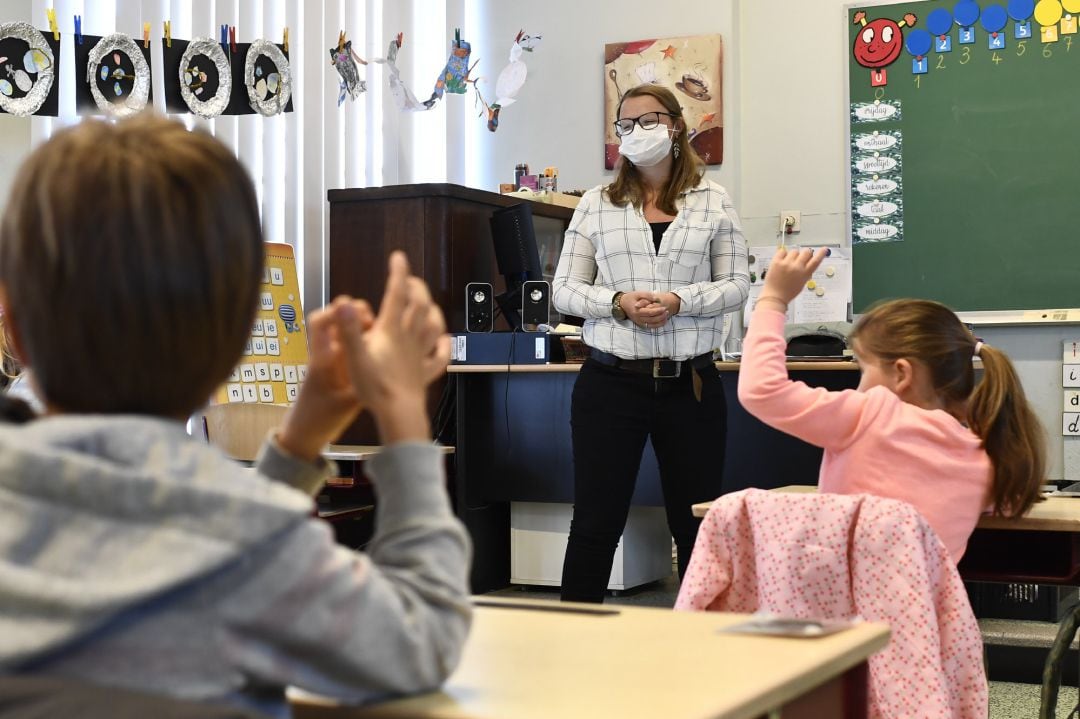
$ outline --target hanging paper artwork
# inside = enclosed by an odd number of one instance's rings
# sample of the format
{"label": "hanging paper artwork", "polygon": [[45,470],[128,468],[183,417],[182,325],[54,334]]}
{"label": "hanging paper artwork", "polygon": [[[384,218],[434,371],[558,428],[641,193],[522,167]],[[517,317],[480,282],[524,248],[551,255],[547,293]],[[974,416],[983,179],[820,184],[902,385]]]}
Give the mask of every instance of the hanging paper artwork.
{"label": "hanging paper artwork", "polygon": [[265,116],[272,116],[283,112],[289,102],[292,84],[290,63],[284,53],[277,45],[265,40],[257,40],[251,44],[246,55],[244,76],[249,101],[252,109]]}
{"label": "hanging paper artwork", "polygon": [[425,111],[431,108],[418,100],[400,77],[400,72],[396,64],[396,59],[403,42],[403,33],[398,33],[396,37],[390,41],[385,58],[373,58],[374,62],[386,65],[389,90],[399,111]]}
{"label": "hanging paper artwork", "polygon": [[487,129],[492,132],[497,131],[500,113],[502,109],[516,102],[516,96],[523,86],[527,76],[527,67],[521,59],[523,52],[532,52],[536,44],[541,40],[541,36],[529,36],[522,30],[517,33],[510,52],[510,63],[501,70],[496,82],[496,99],[494,103],[489,104],[484,100],[479,87],[480,77],[473,81],[478,101],[487,113]]}
{"label": "hanging paper artwork", "polygon": [[221,114],[229,103],[232,89],[232,80],[230,63],[221,45],[215,39],[203,37],[192,40],[181,58],[179,73],[180,91],[185,104],[195,114],[205,118],[212,118]]}
{"label": "hanging paper artwork", "polygon": [[137,113],[153,102],[151,54],[148,42],[139,43],[126,34],[99,36],[82,33],[78,16],[76,16],[73,50],[73,75],[76,112],[80,114],[105,114],[111,117],[126,117]]}
{"label": "hanging paper artwork", "polygon": [[504,108],[514,103],[517,95],[525,83],[527,76],[527,66],[521,59],[523,52],[532,52],[541,39],[541,35],[531,36],[519,31],[511,48],[509,58],[509,64],[501,70],[496,82],[496,104]]}
{"label": "hanging paper artwork", "polygon": [[120,33],[102,37],[90,50],[85,70],[85,82],[98,109],[113,117],[126,117],[140,112],[148,104],[151,80],[150,66],[142,51],[130,36]]}
{"label": "hanging paper artwork", "polygon": [[[19,116],[29,116],[39,112],[54,88],[56,60],[58,55],[42,33],[27,22],[0,23],[0,109],[7,113]],[[56,41],[57,52],[60,46]],[[50,114],[56,114],[54,109]]]}
{"label": "hanging paper artwork", "polygon": [[331,66],[335,67],[341,79],[339,89],[338,106],[342,105],[347,95],[355,101],[366,89],[366,82],[360,78],[357,64],[368,65],[353,49],[351,41],[347,40],[345,31],[340,31],[337,46],[329,48],[331,60]]}
{"label": "hanging paper artwork", "polygon": [[633,87],[645,84],[661,85],[670,89],[680,101],[684,121],[688,127],[690,144],[707,165],[721,164],[723,159],[723,129],[722,84],[723,52],[722,37],[718,34],[696,36],[651,39],[605,45],[605,128],[605,169],[614,169],[618,156],[619,141],[614,132],[614,123],[622,96]]}
{"label": "hanging paper artwork", "polygon": [[423,103],[426,107],[431,108],[442,98],[444,93],[448,92],[452,94],[465,94],[470,81],[469,76],[472,69],[468,64],[471,53],[471,44],[461,39],[460,29],[456,29],[451,51],[446,65],[436,82],[431,97]]}
{"label": "hanging paper artwork", "polygon": [[867,21],[865,12],[860,10],[853,15],[853,23],[861,25],[863,29],[856,35],[852,51],[853,57],[859,65],[870,69],[870,83],[872,87],[881,87],[886,85],[888,81],[886,68],[898,59],[904,44],[902,28],[906,26],[913,27],[918,19],[913,13],[906,13],[901,21],[897,21],[887,18],[879,18]]}

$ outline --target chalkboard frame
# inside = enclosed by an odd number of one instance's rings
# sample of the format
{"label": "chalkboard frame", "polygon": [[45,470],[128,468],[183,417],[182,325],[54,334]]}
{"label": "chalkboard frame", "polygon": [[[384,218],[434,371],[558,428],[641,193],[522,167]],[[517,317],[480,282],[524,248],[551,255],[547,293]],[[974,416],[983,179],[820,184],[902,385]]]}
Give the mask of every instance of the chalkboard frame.
{"label": "chalkboard frame", "polygon": [[[852,134],[863,127],[856,128],[849,118],[852,105],[852,68],[869,73],[867,69],[858,65],[852,55],[853,26],[852,13],[859,9],[870,10],[868,19],[895,16],[898,20],[907,9],[922,8],[916,26],[925,29],[925,16],[936,7],[945,7],[951,11],[955,3],[944,3],[933,0],[868,0],[864,2],[845,3],[842,8],[842,21],[844,25],[844,122],[845,191],[847,243],[852,245],[853,267],[853,285],[852,310],[858,314],[878,300],[899,296],[918,296],[941,300],[953,307],[965,321],[979,325],[1080,324],[1080,311],[1074,303],[1013,303],[1008,300],[986,303],[981,306],[958,302],[926,292],[896,292],[869,299],[858,290],[861,263],[860,256],[868,245],[853,243],[854,211],[851,192],[853,171]],[[890,83],[895,82],[894,76],[906,82],[912,77],[910,67],[911,57],[905,48],[898,59],[889,67]],[[985,31],[978,26],[978,46],[980,51],[987,52]],[[1042,46],[1036,29],[1030,41],[1031,49],[1037,50]],[[897,12],[887,14],[871,11],[900,5]],[[1077,272],[1077,302],[1080,303],[1080,272]],[[1011,19],[1007,28],[1009,43],[1013,42]],[[1074,37],[1080,52],[1080,33]],[[955,54],[956,29],[952,30]],[[988,5],[988,0],[980,0],[980,7]],[[1039,25],[1032,19],[1033,29]]]}

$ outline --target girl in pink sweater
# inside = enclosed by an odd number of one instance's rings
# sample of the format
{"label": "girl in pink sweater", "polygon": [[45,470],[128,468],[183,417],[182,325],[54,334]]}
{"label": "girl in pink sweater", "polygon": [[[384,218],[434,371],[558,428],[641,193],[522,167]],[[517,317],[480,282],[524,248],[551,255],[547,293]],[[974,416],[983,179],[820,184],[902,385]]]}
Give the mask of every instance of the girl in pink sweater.
{"label": "girl in pink sweater", "polygon": [[[1044,436],[1010,361],[1003,353],[976,340],[951,310],[936,302],[908,299],[884,302],[860,317],[850,338],[862,376],[857,390],[833,392],[788,379],[783,331],[787,306],[803,289],[827,252],[780,248],[772,260],[744,342],[738,394],[746,410],[767,424],[825,449],[818,484],[822,492],[861,493],[904,500],[918,508],[958,563],[981,513],[988,509],[1005,516],[1022,516],[1038,498],[1045,468]],[[972,357],[981,357],[985,376],[976,386]]]}

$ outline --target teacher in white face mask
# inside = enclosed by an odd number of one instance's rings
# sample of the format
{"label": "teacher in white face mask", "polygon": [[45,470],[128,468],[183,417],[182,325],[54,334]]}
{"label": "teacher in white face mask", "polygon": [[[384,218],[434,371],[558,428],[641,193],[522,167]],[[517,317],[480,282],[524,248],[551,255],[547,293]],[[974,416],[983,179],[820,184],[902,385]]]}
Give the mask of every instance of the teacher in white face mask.
{"label": "teacher in white face mask", "polygon": [[576,381],[570,406],[576,498],[562,576],[562,600],[602,602],[615,550],[624,528],[646,440],[650,438],[658,461],[669,528],[676,541],[680,578],[687,565],[699,524],[691,515],[691,505],[720,495],[726,433],[726,399],[712,358],[725,339],[723,314],[737,311],[747,298],[749,282],[746,246],[732,201],[724,188],[705,178],[703,164],[691,147],[681,109],[671,91],[655,85],[641,85],[623,95],[615,125],[622,157],[613,183],[586,192],[568,227],[553,285],[553,302],[560,312],[586,318],[582,338],[592,350]]}

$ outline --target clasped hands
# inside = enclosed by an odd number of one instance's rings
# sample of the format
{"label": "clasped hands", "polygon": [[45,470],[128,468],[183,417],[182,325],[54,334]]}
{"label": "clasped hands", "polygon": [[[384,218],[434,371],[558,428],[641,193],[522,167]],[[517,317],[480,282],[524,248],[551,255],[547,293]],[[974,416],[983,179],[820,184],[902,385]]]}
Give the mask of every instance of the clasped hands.
{"label": "clasped hands", "polygon": [[386,288],[377,317],[367,302],[342,295],[326,307],[310,314],[306,320],[310,346],[307,378],[277,433],[277,442],[287,453],[314,462],[327,444],[337,439],[364,408],[372,412],[382,443],[431,440],[426,404],[427,386],[445,371],[450,358],[450,340],[441,310],[434,303],[425,282],[411,275],[405,253],[395,251],[390,257]]}
{"label": "clasped hands", "polygon": [[681,309],[681,299],[673,292],[659,293],[644,291],[624,292],[620,299],[620,305],[627,316],[634,324],[647,329],[657,329],[662,327]]}

